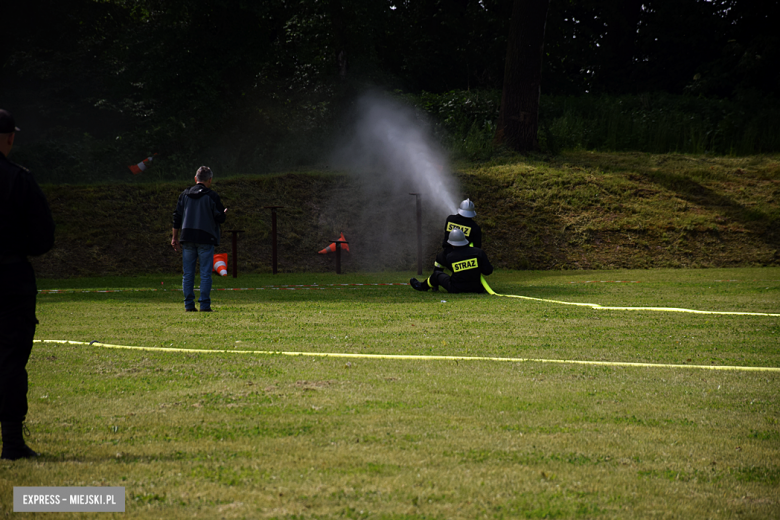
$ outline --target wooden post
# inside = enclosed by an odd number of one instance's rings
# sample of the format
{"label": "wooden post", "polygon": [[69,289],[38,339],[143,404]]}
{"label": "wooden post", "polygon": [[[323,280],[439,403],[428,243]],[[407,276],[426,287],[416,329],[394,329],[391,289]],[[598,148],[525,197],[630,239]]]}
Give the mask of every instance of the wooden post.
{"label": "wooden post", "polygon": [[264,209],[271,209],[272,217],[272,274],[276,275],[278,271],[277,266],[278,268],[277,241],[277,215],[276,210],[280,208],[285,208],[282,206],[268,206]]}
{"label": "wooden post", "polygon": [[417,261],[418,267],[417,272],[418,276],[423,274],[422,257],[422,221],[421,198],[419,193],[410,193],[410,195],[414,195],[416,198],[416,207],[417,229]]}
{"label": "wooden post", "polygon": [[232,234],[232,274],[233,278],[237,278],[237,272],[238,274],[237,265],[237,234],[244,231],[242,230],[229,230]]}
{"label": "wooden post", "polygon": [[336,274],[342,274],[341,269],[341,258],[342,244],[348,244],[348,241],[339,239],[332,240],[332,243],[335,243],[336,265]]}

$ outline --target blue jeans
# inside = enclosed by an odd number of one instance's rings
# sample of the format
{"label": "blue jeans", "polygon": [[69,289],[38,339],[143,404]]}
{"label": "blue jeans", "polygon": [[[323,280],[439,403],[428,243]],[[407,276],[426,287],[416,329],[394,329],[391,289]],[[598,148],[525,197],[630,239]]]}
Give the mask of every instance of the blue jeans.
{"label": "blue jeans", "polygon": [[183,280],[182,285],[184,296],[185,309],[190,309],[195,308],[194,299],[194,282],[196,263],[198,260],[200,264],[200,295],[199,302],[201,310],[210,309],[210,294],[212,283],[211,275],[213,267],[214,246],[189,242],[181,243],[183,251]]}

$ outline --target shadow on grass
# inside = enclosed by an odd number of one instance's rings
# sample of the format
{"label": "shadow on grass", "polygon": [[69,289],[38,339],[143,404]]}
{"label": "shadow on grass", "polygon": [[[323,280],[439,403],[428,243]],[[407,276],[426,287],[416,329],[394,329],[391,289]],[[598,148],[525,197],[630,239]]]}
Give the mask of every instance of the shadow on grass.
{"label": "shadow on grass", "polygon": [[759,226],[763,232],[773,223],[770,215],[760,210],[747,208],[730,198],[702,185],[694,180],[677,174],[665,172],[643,172],[641,175],[650,181],[676,193],[680,198],[694,204],[718,210],[726,217],[753,227]]}

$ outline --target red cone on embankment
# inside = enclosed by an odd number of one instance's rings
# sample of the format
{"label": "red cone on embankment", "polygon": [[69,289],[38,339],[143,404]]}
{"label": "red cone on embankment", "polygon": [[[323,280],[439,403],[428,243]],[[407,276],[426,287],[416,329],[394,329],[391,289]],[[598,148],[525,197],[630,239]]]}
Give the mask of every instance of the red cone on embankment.
{"label": "red cone on embankment", "polygon": [[[333,242],[328,246],[317,253],[321,254],[325,254],[336,251],[336,247],[337,242]],[[349,244],[340,244],[343,251],[349,252]],[[342,232],[340,235],[339,241],[346,241],[346,240]]]}

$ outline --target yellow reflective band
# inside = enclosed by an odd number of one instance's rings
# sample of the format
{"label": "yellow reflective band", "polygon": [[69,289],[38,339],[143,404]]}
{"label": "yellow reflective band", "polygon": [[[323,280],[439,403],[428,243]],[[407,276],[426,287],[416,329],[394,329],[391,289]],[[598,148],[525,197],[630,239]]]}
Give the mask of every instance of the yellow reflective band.
{"label": "yellow reflective band", "polygon": [[330,353],[316,352],[262,351],[236,350],[192,349],[179,348],[130,346],[107,344],[96,342],[85,342],[66,340],[34,340],[35,343],[48,343],[93,346],[101,348],[147,351],[216,354],[241,354],[297,356],[344,358],[382,359],[393,360],[452,361],[477,361],[526,362],[630,367],[643,368],[674,368],[758,372],[780,372],[780,368],[776,367],[730,366],[708,365],[687,365],[599,361],[556,359],[491,357],[481,356],[402,355],[386,354]]}
{"label": "yellow reflective band", "polygon": [[430,276],[426,281],[429,287],[432,288],[433,288],[433,287],[432,283],[431,285]]}
{"label": "yellow reflective band", "polygon": [[435,261],[434,264],[435,267],[438,268],[443,268],[446,267],[441,264]]}
{"label": "yellow reflective band", "polygon": [[471,259],[453,263],[452,268],[453,272],[458,272],[466,270],[478,268],[478,263],[476,258]]}
{"label": "yellow reflective band", "polygon": [[587,303],[568,302],[517,295],[507,295],[495,293],[490,287],[482,274],[481,277],[481,282],[486,291],[491,295],[551,303],[576,306],[587,307],[598,310],[613,310],[636,311],[671,312],[717,315],[765,316],[780,317],[780,314],[776,313],[738,312],[734,311],[707,311],[679,308],[655,307],[629,307],[603,306],[599,304]]}
{"label": "yellow reflective band", "polygon": [[470,236],[471,227],[461,225],[451,222],[450,221],[447,225],[446,231],[449,232],[456,228],[462,230],[464,234],[466,237]]}

